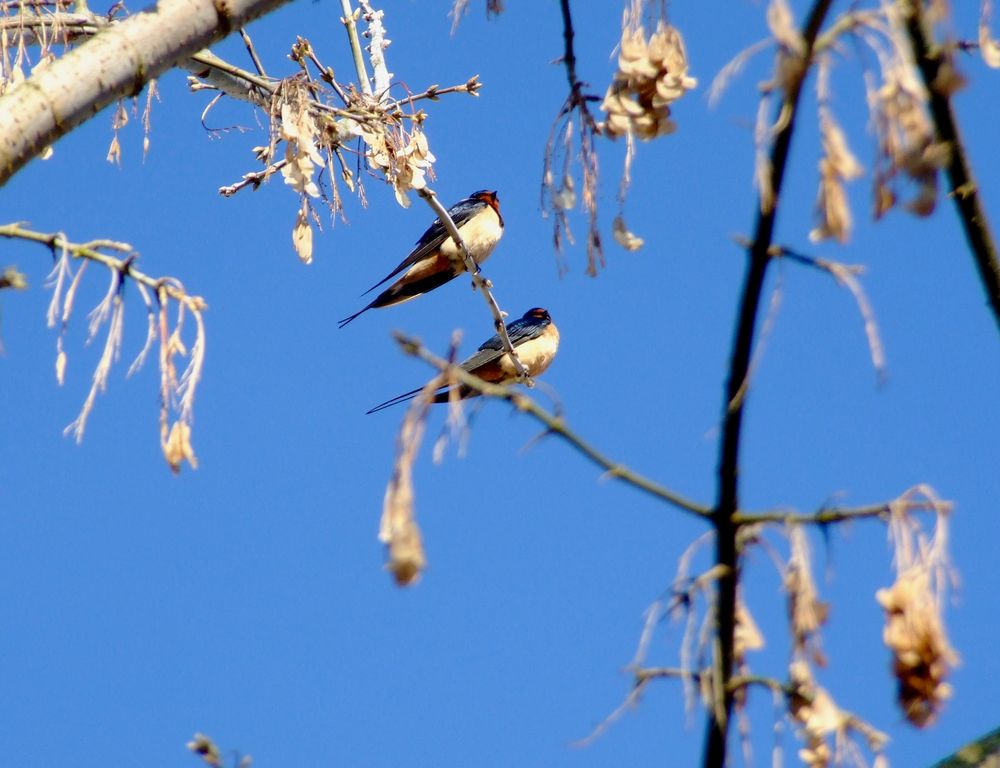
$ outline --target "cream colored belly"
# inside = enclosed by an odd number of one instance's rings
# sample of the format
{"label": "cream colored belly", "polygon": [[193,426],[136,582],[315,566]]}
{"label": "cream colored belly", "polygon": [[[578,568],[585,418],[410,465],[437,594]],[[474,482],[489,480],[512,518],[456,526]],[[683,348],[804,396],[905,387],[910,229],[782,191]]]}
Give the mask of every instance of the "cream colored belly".
{"label": "cream colored belly", "polygon": [[[558,349],[559,335],[554,325],[550,325],[543,335],[522,344],[516,348],[518,357],[530,376],[538,376],[546,370],[553,360]],[[506,381],[516,379],[516,370],[509,355],[504,355],[500,361],[500,367]]]}
{"label": "cream colored belly", "polygon": [[[491,208],[487,213],[478,215],[461,227],[460,232],[467,247],[478,263],[482,264],[491,254],[503,232],[496,214]],[[462,258],[454,241],[449,236],[441,246],[441,253],[455,262],[461,262]]]}

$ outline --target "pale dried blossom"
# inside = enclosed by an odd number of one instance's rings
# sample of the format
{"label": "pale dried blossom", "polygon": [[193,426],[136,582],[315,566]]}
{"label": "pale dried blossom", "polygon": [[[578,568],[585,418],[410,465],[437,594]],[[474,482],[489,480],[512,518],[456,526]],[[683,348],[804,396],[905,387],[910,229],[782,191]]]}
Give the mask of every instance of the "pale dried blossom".
{"label": "pale dried blossom", "polygon": [[[890,506],[889,536],[895,551],[896,580],[891,587],[879,590],[875,596],[887,616],[882,638],[893,655],[893,671],[898,683],[897,697],[904,714],[912,724],[922,727],[932,722],[951,693],[951,686],[945,681],[959,657],[948,641],[942,615],[944,594],[950,575],[947,545],[949,505],[939,501],[929,488],[919,487],[908,492]],[[917,505],[931,507],[935,512],[935,531],[930,538],[924,533],[915,517],[909,513]],[[915,498],[925,500],[914,505]]]}
{"label": "pale dried blossom", "polygon": [[180,472],[183,461],[187,461],[192,468],[197,468],[197,460],[191,442],[191,428],[187,423],[178,420],[173,423],[168,434],[165,438],[161,435],[161,446],[166,460],[172,471],[176,474]]}
{"label": "pale dried blossom", "polygon": [[628,251],[635,251],[640,249],[644,244],[644,239],[629,230],[623,216],[619,215],[614,220],[612,230],[616,242]]}
{"label": "pale dried blossom", "polygon": [[795,22],[794,17],[786,0],[771,0],[766,12],[766,20],[773,37],[779,48],[796,57],[804,56],[806,48],[805,42]]}
{"label": "pale dried blossom", "polygon": [[216,744],[207,736],[201,733],[195,733],[191,741],[186,744],[188,750],[200,756],[203,761],[208,765],[214,768],[221,768],[223,761],[221,752]]}
{"label": "pale dried blossom", "polygon": [[979,43],[980,51],[985,63],[992,68],[1000,68],[1000,42],[993,38],[990,31],[990,24],[992,12],[992,0],[982,0],[981,14],[979,26]]}
{"label": "pale dried blossom", "polygon": [[309,219],[308,204],[303,200],[303,204],[298,213],[292,235],[293,245],[298,256],[303,263],[308,264],[312,263],[313,241],[313,234]]}
{"label": "pale dried blossom", "polygon": [[826,623],[829,607],[819,599],[815,582],[812,575],[811,556],[807,536],[802,526],[794,525],[788,531],[791,553],[783,574],[783,586],[788,598],[788,611],[793,643],[793,650],[797,657],[808,655],[820,666],[825,665],[825,659],[820,648],[819,629]]}
{"label": "pale dried blossom", "polygon": [[[205,331],[202,313],[206,305],[201,298],[186,295],[179,282],[170,279],[170,284],[184,299],[177,299],[177,312],[174,327],[170,328],[167,284],[162,282],[158,291],[159,307],[157,328],[159,343],[159,365],[161,378],[160,399],[160,434],[161,448],[168,464],[175,473],[179,471],[182,461],[187,460],[192,468],[197,468],[197,461],[191,443],[191,429],[195,392],[201,377],[205,355]],[[195,340],[190,353],[183,341],[182,334],[186,311],[190,312],[196,324]],[[178,378],[175,357],[189,356],[189,361],[183,373]],[[177,414],[174,422],[170,424],[172,412]]]}
{"label": "pale dried blossom", "polygon": [[757,625],[744,601],[740,598],[737,602],[736,613],[736,621],[734,631],[734,646],[733,651],[734,661],[737,666],[744,666],[747,652],[761,650],[765,645],[764,637]]}
{"label": "pale dried blossom", "polygon": [[[103,325],[107,324],[107,334],[102,352],[94,371],[90,389],[79,414],[75,420],[65,428],[64,435],[72,432],[77,443],[82,442],[88,418],[96,400],[97,394],[106,390],[108,378],[113,363],[119,358],[123,336],[124,312],[124,303],[121,290],[122,274],[118,271],[112,268],[110,286],[104,298],[89,315],[88,336],[87,343],[93,341]],[[57,367],[57,378],[60,372]]]}
{"label": "pale dried blossom", "polygon": [[408,133],[401,127],[388,122],[382,123],[360,123],[356,129],[366,146],[366,158],[370,166],[381,172],[392,186],[398,203],[405,208],[409,206],[408,191],[425,189],[431,167],[436,158],[430,151],[426,135],[417,125]]}
{"label": "pale dried blossom", "polygon": [[412,471],[423,437],[432,394],[448,383],[448,377],[444,373],[431,380],[414,400],[406,414],[397,439],[397,451],[392,473],[386,489],[378,537],[387,549],[386,569],[391,572],[398,586],[408,586],[418,581],[426,565],[426,556],[423,549],[421,533],[415,517]]}
{"label": "pale dried blossom", "polygon": [[601,110],[607,113],[607,119],[602,125],[603,132],[612,137],[632,134],[643,140],[649,140],[673,132],[677,127],[670,117],[670,104],[696,85],[696,80],[688,75],[688,65],[682,37],[676,28],[660,20],[654,33],[647,39],[640,21],[641,15],[634,6],[625,12],[618,59],[618,68],[601,104]]}
{"label": "pale dried blossom", "polygon": [[874,177],[876,218],[880,217],[895,205],[900,195],[897,182],[900,175],[913,181],[918,187],[917,194],[904,206],[918,216],[928,216],[934,211],[938,192],[938,171],[948,162],[950,153],[948,146],[935,140],[933,126],[927,114],[927,92],[910,63],[900,58],[890,64],[883,63],[883,82],[877,90],[868,85],[869,106],[878,139],[878,157]]}
{"label": "pale dried blossom", "polygon": [[281,105],[280,137],[285,141],[285,165],[280,169],[285,182],[301,195],[318,198],[321,193],[313,178],[315,173],[324,166],[324,161],[317,148],[316,141],[317,128],[307,109],[302,105],[301,100],[290,100]]}
{"label": "pale dried blossom", "polygon": [[809,665],[803,660],[792,661],[789,670],[789,681],[791,692],[787,698],[789,715],[799,728],[799,737],[805,744],[798,754],[803,763],[811,768],[826,768],[831,765],[840,765],[848,758],[854,766],[862,767],[867,765],[854,741],[854,737],[862,737],[869,749],[876,754],[874,766],[887,766],[884,756],[880,754],[889,740],[886,736],[852,714],[840,708],[830,694],[815,682]]}
{"label": "pale dried blossom", "polygon": [[808,235],[813,242],[832,238],[845,243],[851,234],[852,216],[843,184],[862,175],[863,169],[849,148],[845,135],[827,108],[820,108],[820,127],[823,155],[819,163],[820,179],[816,210],[820,222]]}
{"label": "pale dried blossom", "polygon": [[786,0],[771,0],[766,13],[768,25],[777,48],[773,80],[765,86],[765,91],[777,88],[787,94],[803,75],[806,48],[805,41],[796,23]]}

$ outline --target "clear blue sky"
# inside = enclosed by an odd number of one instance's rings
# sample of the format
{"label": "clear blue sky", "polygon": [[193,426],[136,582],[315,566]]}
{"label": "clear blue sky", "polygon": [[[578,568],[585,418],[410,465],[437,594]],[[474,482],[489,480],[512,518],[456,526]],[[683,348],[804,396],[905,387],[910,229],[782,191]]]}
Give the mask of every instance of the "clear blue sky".
{"label": "clear blue sky", "polygon": [[[143,338],[145,317],[137,292],[128,289],[124,357],[96,406],[82,447],[61,436],[85,397],[100,345],[84,347],[85,311],[106,287],[94,268],[69,331],[67,385],[54,382],[55,334],[45,327],[47,252],[5,241],[0,265],[15,263],[30,277],[29,293],[2,293],[3,511],[0,515],[0,765],[89,768],[124,762],[155,768],[197,765],[183,745],[196,730],[253,756],[258,766],[533,766],[692,765],[702,746],[702,716],[686,721],[677,685],[663,681],[593,746],[572,747],[623,700],[644,609],[670,585],[678,557],[703,526],[599,475],[558,439],[532,443],[538,425],[494,402],[477,411],[468,453],[435,466],[425,454],[416,469],[417,510],[431,564],[419,586],[401,592],[384,571],[376,532],[402,409],[366,417],[366,408],[426,381],[428,370],[398,352],[388,333],[402,327],[442,352],[454,327],[465,330],[465,353],[493,332],[484,303],[462,279],[402,307],[370,312],[341,332],[335,322],[360,306],[359,294],[396,264],[431,220],[425,205],[399,209],[387,187],[368,182],[369,209],[347,202],[348,224],[326,222],[311,267],[298,263],[289,240],[297,202],[279,180],[227,201],[215,191],[253,168],[250,148],[267,140],[243,105],[221,105],[208,121],[253,129],[210,137],[198,123],[208,96],[188,94],[182,74],[163,78],[146,162],[137,119],[122,131],[123,167],[105,163],[111,116],[106,112],[58,143],[52,160],[32,163],[0,192],[3,217],[82,240],[105,237],[132,242],[147,273],[176,275],[207,301],[208,352],[193,434],[201,468],[172,477],[158,451],[156,365],[127,381],[124,372]],[[480,187],[499,189],[507,232],[485,271],[510,314],[546,306],[562,331],[562,350],[536,394],[556,393],[573,428],[615,457],[694,498],[711,503],[724,375],[745,257],[730,239],[753,226],[751,126],[757,83],[766,78],[770,54],[757,58],[714,110],[706,102],[707,84],[733,54],[767,34],[761,2],[674,3],[670,18],[684,32],[698,89],[676,105],[677,135],[640,147],[627,212],[646,248],[627,254],[609,238],[622,146],[601,146],[607,267],[596,279],[585,277],[583,248],[568,250],[569,273],[561,278],[538,202],[543,145],[566,90],[558,3],[512,3],[500,18],[488,22],[478,0],[453,38],[445,1],[387,3],[390,69],[413,90],[482,76],[481,98],[453,96],[427,106],[438,192],[449,203]],[[875,592],[893,578],[884,528],[864,522],[815,543],[822,595],[833,603],[821,680],[842,704],[891,734],[890,758],[896,766],[925,765],[997,724],[997,578],[1000,343],[950,204],[926,221],[897,212],[873,226],[867,180],[850,187],[858,227],[848,247],[808,244],[818,156],[814,113],[808,110],[796,138],[776,239],[810,253],[868,265],[865,281],[887,350],[888,382],[878,387],[853,299],[826,276],[788,264],[774,270],[782,301],[749,397],[741,477],[745,506],[814,509],[832,497],[854,505],[886,500],[922,481],[956,503],[951,550],[962,581],[947,611],[951,638],[963,657],[940,725],[920,734],[897,712]],[[249,28],[272,74],[291,71],[284,57],[296,34],[306,35],[343,80],[351,70],[337,3],[300,1]],[[995,229],[1000,227],[1000,157],[995,150],[1000,75],[970,57],[957,107]],[[621,3],[576,2],[580,75],[602,93],[613,71]],[[787,652],[778,579],[762,552],[748,562],[748,598],[769,645],[751,660],[757,672],[782,676]],[[835,107],[863,164],[873,164],[859,71],[848,50],[835,72]],[[773,739],[770,701],[758,695],[752,713],[757,765],[766,765]],[[649,661],[674,664],[682,628],[671,625],[656,635]],[[958,3],[964,37],[976,34],[971,3]],[[244,63],[242,46],[228,42],[219,53]],[[785,733],[786,760],[793,764],[798,743]]]}

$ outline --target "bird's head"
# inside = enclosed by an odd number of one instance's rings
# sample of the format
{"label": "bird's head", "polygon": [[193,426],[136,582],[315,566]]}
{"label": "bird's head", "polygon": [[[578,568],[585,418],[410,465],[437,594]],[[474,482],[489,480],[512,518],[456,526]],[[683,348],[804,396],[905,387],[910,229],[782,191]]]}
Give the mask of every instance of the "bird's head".
{"label": "bird's head", "polygon": [[494,209],[498,215],[500,215],[499,200],[496,191],[486,190],[480,190],[473,193],[470,197],[473,199],[478,200],[488,205]]}
{"label": "bird's head", "polygon": [[523,319],[540,321],[551,322],[551,317],[549,313],[546,309],[538,307],[530,309],[523,315]]}

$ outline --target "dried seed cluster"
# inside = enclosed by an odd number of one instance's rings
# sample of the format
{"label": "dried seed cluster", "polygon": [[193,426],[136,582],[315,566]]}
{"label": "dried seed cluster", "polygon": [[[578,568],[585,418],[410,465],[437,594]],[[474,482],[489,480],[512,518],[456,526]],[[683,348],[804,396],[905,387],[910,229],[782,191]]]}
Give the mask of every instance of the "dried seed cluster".
{"label": "dried seed cluster", "polygon": [[904,714],[912,724],[922,727],[932,722],[953,690],[945,679],[957,661],[957,655],[949,645],[931,589],[929,571],[918,568],[901,575],[891,587],[877,591],[876,598],[887,614],[882,638],[893,654],[893,670],[898,682],[897,696]]}
{"label": "dried seed cluster", "polygon": [[670,118],[669,104],[696,86],[696,80],[688,75],[687,59],[680,31],[660,20],[655,31],[647,41],[643,27],[626,23],[623,29],[618,60],[618,68],[602,102],[601,109],[607,113],[607,120],[602,125],[602,130],[612,138],[630,133],[646,141],[673,132],[677,126]]}

